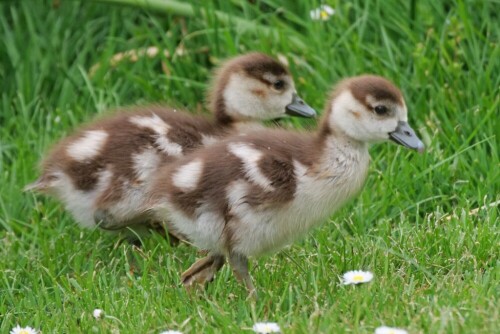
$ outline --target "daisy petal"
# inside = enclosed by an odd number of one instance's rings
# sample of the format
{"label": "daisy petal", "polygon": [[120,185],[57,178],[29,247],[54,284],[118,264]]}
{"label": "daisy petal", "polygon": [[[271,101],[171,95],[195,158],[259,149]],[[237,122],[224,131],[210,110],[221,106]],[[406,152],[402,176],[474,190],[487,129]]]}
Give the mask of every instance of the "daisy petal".
{"label": "daisy petal", "polygon": [[260,323],[255,323],[253,327],[253,331],[256,333],[262,334],[275,333],[279,333],[282,331],[277,323],[269,322],[258,322]]}
{"label": "daisy petal", "polygon": [[96,319],[100,319],[104,317],[104,311],[101,309],[94,309],[93,313],[93,317]]}
{"label": "daisy petal", "polygon": [[383,326],[376,328],[375,333],[376,334],[408,334],[408,332],[406,330],[398,328],[394,328],[385,326]]}
{"label": "daisy petal", "polygon": [[329,19],[331,16],[335,14],[335,10],[331,7],[327,5],[321,5],[321,6],[317,8],[310,11],[310,15],[311,19],[316,20],[321,20],[325,21]]}
{"label": "daisy petal", "polygon": [[13,328],[10,332],[10,334],[36,334],[39,332],[36,330],[28,326],[23,328],[18,325],[17,326]]}
{"label": "daisy petal", "polygon": [[355,284],[365,283],[370,282],[373,278],[373,273],[367,271],[363,271],[355,270],[356,271],[351,271],[347,272],[343,275],[342,280],[344,285]]}

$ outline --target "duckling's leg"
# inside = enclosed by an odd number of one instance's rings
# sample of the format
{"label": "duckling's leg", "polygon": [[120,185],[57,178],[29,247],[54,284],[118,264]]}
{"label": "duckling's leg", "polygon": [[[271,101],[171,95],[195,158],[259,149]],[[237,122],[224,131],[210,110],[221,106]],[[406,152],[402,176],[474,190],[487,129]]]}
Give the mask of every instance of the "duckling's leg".
{"label": "duckling's leg", "polygon": [[195,283],[201,283],[201,284],[212,281],[216,273],[221,269],[225,262],[225,257],[222,255],[216,254],[212,254],[198,260],[187,270],[181,275],[181,280],[184,286],[188,289]]}
{"label": "duckling's leg", "polygon": [[248,268],[248,259],[246,256],[236,253],[230,253],[229,258],[229,263],[231,266],[234,274],[238,281],[244,283],[249,293],[249,297],[257,299],[257,292],[255,287],[253,284]]}

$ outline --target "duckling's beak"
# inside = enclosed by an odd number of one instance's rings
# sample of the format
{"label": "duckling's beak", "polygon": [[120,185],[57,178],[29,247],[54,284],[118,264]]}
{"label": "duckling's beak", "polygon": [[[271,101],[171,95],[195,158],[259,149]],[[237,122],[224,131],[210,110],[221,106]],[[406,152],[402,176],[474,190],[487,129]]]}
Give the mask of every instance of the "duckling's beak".
{"label": "duckling's beak", "polygon": [[394,141],[399,144],[409,148],[417,150],[419,152],[423,152],[425,147],[422,141],[421,141],[407,122],[399,121],[397,127],[395,131],[390,133],[389,134],[390,139]]}
{"label": "duckling's beak", "polygon": [[292,98],[292,102],[290,104],[286,106],[286,114],[293,116],[305,117],[309,118],[314,117],[317,115],[315,110],[308,105],[295,93],[294,93]]}

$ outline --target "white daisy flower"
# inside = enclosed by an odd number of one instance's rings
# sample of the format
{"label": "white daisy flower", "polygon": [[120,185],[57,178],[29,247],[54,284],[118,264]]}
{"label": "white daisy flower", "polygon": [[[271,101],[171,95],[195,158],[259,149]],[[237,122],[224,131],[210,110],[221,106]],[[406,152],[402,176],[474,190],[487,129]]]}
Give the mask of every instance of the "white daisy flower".
{"label": "white daisy flower", "polygon": [[100,319],[104,317],[104,311],[101,309],[94,309],[93,313],[93,317],[97,319]]}
{"label": "white daisy flower", "polygon": [[168,331],[164,331],[159,334],[183,334],[182,332],[174,330],[166,330]]}
{"label": "white daisy flower", "polygon": [[10,331],[10,334],[37,334],[38,332],[38,331],[28,326],[23,328],[18,325]]}
{"label": "white daisy flower", "polygon": [[310,15],[311,19],[316,20],[320,20],[325,21],[335,14],[335,10],[331,7],[328,5],[322,5],[318,8],[314,9],[310,11]]}
{"label": "white daisy flower", "polygon": [[376,328],[375,333],[376,334],[408,334],[408,332],[406,330],[397,328],[393,328],[385,326],[383,326]]}
{"label": "white daisy flower", "polygon": [[361,271],[355,270],[357,271],[350,271],[345,273],[342,278],[343,282],[344,285],[355,284],[365,283],[370,282],[373,278],[373,273],[366,271]]}
{"label": "white daisy flower", "polygon": [[282,331],[277,323],[269,322],[260,322],[254,324],[253,328],[252,328],[254,332],[261,334],[275,333],[279,333]]}

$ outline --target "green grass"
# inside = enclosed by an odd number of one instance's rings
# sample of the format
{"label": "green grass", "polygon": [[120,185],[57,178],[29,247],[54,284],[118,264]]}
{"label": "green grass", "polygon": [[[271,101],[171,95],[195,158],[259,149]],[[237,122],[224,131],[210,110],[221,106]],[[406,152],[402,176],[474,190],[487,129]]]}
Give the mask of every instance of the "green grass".
{"label": "green grass", "polygon": [[[473,211],[500,199],[499,123],[500,62],[498,1],[418,1],[414,20],[408,2],[395,0],[345,1],[327,0],[337,13],[327,22],[310,21],[308,12],[321,2],[275,0],[196,2],[194,16],[179,16],[175,12],[83,1],[32,1],[2,1],[0,11],[0,333],[7,333],[17,324],[34,326],[46,333],[153,333],[169,328],[189,333],[247,333],[255,321],[277,321],[285,333],[371,333],[381,324],[406,328],[411,333],[492,333],[498,330],[500,271],[499,205]],[[48,148],[80,123],[117,106],[161,102],[201,109],[209,71],[221,59],[254,49],[288,57],[301,96],[319,110],[331,86],[342,77],[369,72],[389,77],[403,89],[410,112],[410,121],[429,148],[420,155],[388,143],[373,147],[370,176],[361,195],[324,225],[283,252],[252,262],[252,274],[261,294],[258,303],[246,302],[246,293],[226,267],[207,289],[189,296],[180,285],[179,274],[197,258],[196,251],[186,246],[171,248],[158,235],[145,240],[141,251],[117,242],[117,238],[97,231],[80,230],[56,201],[21,192],[23,186],[36,178],[36,165]],[[116,53],[155,45],[173,55],[181,47],[185,55],[141,59],[110,65],[110,59]],[[358,287],[340,285],[339,275],[354,268],[374,271],[375,281]],[[97,321],[91,316],[94,308],[103,308],[110,317]],[[295,127],[312,127],[315,123],[290,120]],[[88,71],[97,62],[101,65],[93,76]],[[248,20],[235,29],[236,18]]]}

